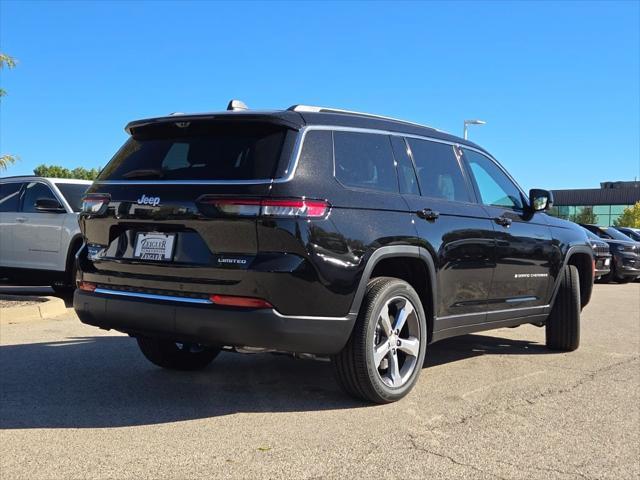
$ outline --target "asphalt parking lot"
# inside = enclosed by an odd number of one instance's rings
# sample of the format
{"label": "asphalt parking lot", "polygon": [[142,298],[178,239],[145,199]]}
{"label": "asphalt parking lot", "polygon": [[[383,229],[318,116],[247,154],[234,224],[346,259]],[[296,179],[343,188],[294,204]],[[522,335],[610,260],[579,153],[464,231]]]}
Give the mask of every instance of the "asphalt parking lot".
{"label": "asphalt parking lot", "polygon": [[369,406],[350,400],[337,389],[328,363],[265,354],[247,355],[224,353],[204,372],[180,373],[159,370],[144,359],[131,338],[81,325],[72,312],[53,320],[1,325],[0,336],[0,475],[1,479],[78,478],[317,478],[629,479],[640,478],[640,283],[624,285],[596,285],[593,301],[583,313],[582,345],[578,351],[567,354],[552,353],[544,348],[544,330],[533,326],[495,330],[431,345],[419,384],[406,399],[388,406]]}

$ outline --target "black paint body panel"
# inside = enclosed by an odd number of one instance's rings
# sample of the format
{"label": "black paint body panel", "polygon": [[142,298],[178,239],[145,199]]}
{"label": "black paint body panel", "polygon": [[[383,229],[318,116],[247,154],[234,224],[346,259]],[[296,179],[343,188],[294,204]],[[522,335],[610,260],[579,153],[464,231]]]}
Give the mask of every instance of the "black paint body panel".
{"label": "black paint body panel", "polygon": [[[591,248],[581,228],[543,214],[483,206],[470,187],[471,203],[462,203],[413,195],[344,187],[334,176],[332,131],[308,130],[296,165],[289,151],[278,170],[295,174],[290,180],[251,184],[196,183],[187,185],[158,182],[121,184],[95,183],[89,192],[109,194],[111,199],[105,216],[80,215],[80,223],[86,245],[78,255],[79,279],[106,288],[126,288],[206,297],[213,294],[255,297],[269,301],[278,313],[232,310],[242,334],[234,335],[232,322],[211,306],[186,307],[174,304],[116,299],[100,294],[77,293],[75,306],[82,321],[107,328],[150,334],[172,334],[206,343],[218,343],[259,346],[317,353],[332,353],[348,339],[370,274],[380,258],[418,258],[426,268],[433,308],[427,309],[432,327],[428,338],[435,340],[459,334],[524,323],[543,324],[557,289],[559,273],[575,253],[590,262]],[[327,200],[332,207],[328,215],[321,219],[215,216],[202,211],[197,201],[204,195],[261,198],[305,198]],[[256,115],[263,122],[267,117],[294,130],[316,125],[374,129],[427,137],[483,150],[469,142],[425,127],[350,115],[279,112]],[[176,233],[175,263],[137,261],[131,254],[137,233],[155,231]],[[322,336],[317,342],[304,340],[299,330],[284,343],[275,339],[284,328],[278,315],[311,318],[307,335]],[[162,198],[159,206],[139,205],[136,201],[144,195]],[[418,213],[426,208],[439,212],[434,221],[422,219]],[[150,304],[148,313],[123,314],[128,308]],[[131,129],[144,128],[145,122],[176,121],[161,118],[129,124]],[[511,227],[502,227],[494,221],[499,216],[511,218]],[[155,331],[150,317],[162,317],[164,312],[175,321],[159,320]],[[89,259],[89,248],[102,253]],[[122,313],[118,321],[106,311]],[[324,335],[324,329],[336,328],[336,332]],[[197,319],[187,319],[192,311]]]}

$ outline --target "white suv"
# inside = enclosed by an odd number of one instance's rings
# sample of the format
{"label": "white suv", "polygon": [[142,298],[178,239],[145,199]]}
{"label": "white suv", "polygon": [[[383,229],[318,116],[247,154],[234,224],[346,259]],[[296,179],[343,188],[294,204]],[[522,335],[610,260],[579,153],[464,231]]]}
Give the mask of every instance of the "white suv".
{"label": "white suv", "polygon": [[29,176],[0,178],[0,279],[5,279],[13,283],[44,285],[49,284],[56,290],[63,290],[74,286],[75,277],[75,255],[83,243],[78,224],[78,213],[81,207],[82,196],[90,185],[90,181]]}

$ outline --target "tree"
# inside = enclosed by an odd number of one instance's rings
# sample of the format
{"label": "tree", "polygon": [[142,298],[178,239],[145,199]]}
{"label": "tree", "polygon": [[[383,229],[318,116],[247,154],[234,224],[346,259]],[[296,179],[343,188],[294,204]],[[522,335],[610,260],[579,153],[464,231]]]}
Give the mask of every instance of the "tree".
{"label": "tree", "polygon": [[78,167],[71,170],[67,168],[57,165],[49,165],[41,164],[34,169],[34,174],[38,176],[57,178],[68,178],[88,180],[95,180],[101,170],[94,168],[90,169],[87,169],[83,167]]}
{"label": "tree", "polygon": [[[5,66],[10,69],[14,68],[17,62],[14,58],[6,54],[0,52],[0,70],[2,70]],[[16,156],[8,154],[2,154],[0,157],[0,171],[6,170],[9,165],[13,164],[17,160]],[[0,98],[5,96],[6,92],[4,89],[0,88]]]}
{"label": "tree", "polygon": [[597,224],[597,217],[594,213],[592,207],[584,207],[582,210],[575,214],[569,215],[569,220],[576,223],[589,224]]}
{"label": "tree", "polygon": [[640,228],[640,200],[632,206],[625,208],[623,212],[619,218],[614,221],[615,226],[625,227]]}

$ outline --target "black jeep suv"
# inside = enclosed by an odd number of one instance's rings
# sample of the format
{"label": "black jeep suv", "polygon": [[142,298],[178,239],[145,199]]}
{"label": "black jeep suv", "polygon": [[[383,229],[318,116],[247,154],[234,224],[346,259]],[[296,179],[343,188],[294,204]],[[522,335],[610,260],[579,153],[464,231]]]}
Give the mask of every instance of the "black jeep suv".
{"label": "black jeep suv", "polygon": [[223,348],[253,347],[331,357],[337,379],[348,394],[382,404],[403,398],[418,380],[428,343],[461,334],[523,324],[546,325],[546,344],[553,349],[572,350],[578,348],[580,311],[589,302],[593,281],[593,252],[581,227],[545,214],[552,201],[550,192],[532,189],[528,197],[488,152],[473,143],[428,127],[372,115],[307,106],[265,112],[237,110],[233,101],[228,112],[192,115],[180,114],[131,122],[125,129],[131,136],[104,169],[85,197],[80,222],[85,244],[78,256],[78,286],[73,303],[81,322],[134,335],[145,357],[161,367],[186,370],[206,367]]}

